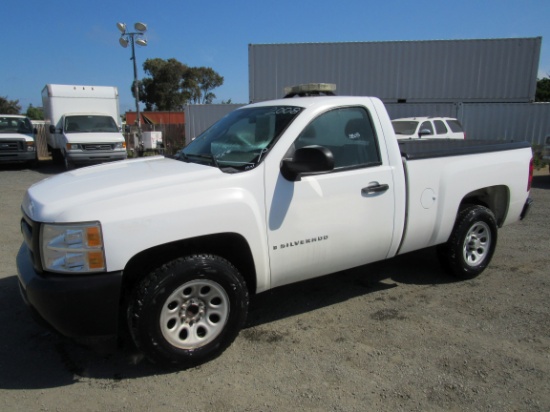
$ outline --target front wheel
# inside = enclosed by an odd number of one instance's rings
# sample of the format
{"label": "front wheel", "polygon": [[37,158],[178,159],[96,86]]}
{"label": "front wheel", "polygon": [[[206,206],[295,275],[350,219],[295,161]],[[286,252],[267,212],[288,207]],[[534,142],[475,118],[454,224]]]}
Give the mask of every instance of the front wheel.
{"label": "front wheel", "polygon": [[153,271],[138,284],[131,298],[128,308],[129,329],[136,345],[152,362],[180,367],[190,367],[207,361],[219,355],[232,343],[245,323],[248,309],[248,293],[245,282],[236,268],[223,258],[211,255],[194,255],[174,260]]}
{"label": "front wheel", "polygon": [[459,213],[456,222],[448,242],[438,247],[438,255],[443,267],[456,277],[464,279],[470,279],[475,277],[483,272],[490,262],[496,247],[497,239],[497,224],[493,213],[486,207],[474,205],[463,208]]}

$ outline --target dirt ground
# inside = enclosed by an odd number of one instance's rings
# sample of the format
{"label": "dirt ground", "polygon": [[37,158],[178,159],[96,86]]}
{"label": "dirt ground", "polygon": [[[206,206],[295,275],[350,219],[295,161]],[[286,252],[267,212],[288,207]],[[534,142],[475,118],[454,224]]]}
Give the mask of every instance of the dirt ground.
{"label": "dirt ground", "polygon": [[120,352],[105,358],[63,339],[35,324],[20,298],[17,285],[15,257],[21,241],[19,226],[21,198],[29,185],[61,171],[46,163],[36,170],[0,166],[0,225],[4,229],[0,242],[0,411],[15,411],[353,411],[550,411],[550,214],[550,176],[547,169],[536,174],[532,196],[536,202],[527,220],[501,229],[493,264],[477,279],[459,282],[441,273],[432,249],[418,252],[311,281],[277,289],[258,296],[252,303],[248,324],[230,348],[218,358],[199,367],[183,371],[164,371],[132,354]]}

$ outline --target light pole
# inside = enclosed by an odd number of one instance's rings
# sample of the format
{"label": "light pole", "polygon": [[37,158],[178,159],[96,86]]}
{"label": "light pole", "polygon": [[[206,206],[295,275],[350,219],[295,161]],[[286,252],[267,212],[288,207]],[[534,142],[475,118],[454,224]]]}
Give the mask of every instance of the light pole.
{"label": "light pole", "polygon": [[142,151],[142,135],[140,114],[139,107],[139,92],[137,72],[137,66],[135,54],[135,43],[141,46],[147,46],[147,40],[144,34],[147,29],[147,25],[144,23],[138,22],[134,24],[135,32],[128,32],[125,23],[118,22],[116,27],[121,31],[121,36],[119,40],[120,45],[125,48],[126,48],[130,42],[131,46],[133,65],[134,82],[133,86],[135,99],[138,133],[138,137],[140,146],[139,151]]}

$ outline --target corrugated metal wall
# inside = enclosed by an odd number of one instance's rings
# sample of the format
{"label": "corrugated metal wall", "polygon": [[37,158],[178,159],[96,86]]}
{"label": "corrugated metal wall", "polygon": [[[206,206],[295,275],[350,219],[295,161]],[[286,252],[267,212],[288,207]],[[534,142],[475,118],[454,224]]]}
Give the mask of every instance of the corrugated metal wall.
{"label": "corrugated metal wall", "polygon": [[184,108],[186,121],[185,126],[185,139],[187,144],[193,139],[209,127],[218,120],[220,119],[230,112],[244,105],[242,104],[210,104],[206,105],[188,105]]}
{"label": "corrugated metal wall", "polygon": [[366,95],[379,97],[386,102],[497,102],[528,102],[534,100],[537,73],[542,38],[531,38],[374,42],[339,43],[265,44],[249,44],[249,95],[252,102],[282,97],[284,87],[299,84],[315,82],[336,83],[338,95]]}
{"label": "corrugated metal wall", "polygon": [[451,103],[410,103],[405,104],[393,103],[386,103],[385,105],[391,119],[410,117],[426,116],[447,117],[457,117],[457,104]]}
{"label": "corrugated metal wall", "polygon": [[467,139],[514,140],[525,140],[538,145],[543,144],[545,136],[550,136],[550,103],[498,103],[476,104],[469,103],[462,106],[457,116],[461,121],[467,133]]}
{"label": "corrugated metal wall", "polygon": [[[511,140],[525,140],[538,145],[543,144],[545,136],[550,136],[550,103],[466,103],[462,104],[446,103],[427,103],[407,104],[387,103],[386,107],[391,119],[419,116],[450,117],[458,118],[463,125],[468,139]],[[216,121],[231,111],[243,105],[191,105],[185,108],[186,120],[186,143],[206,129]]]}

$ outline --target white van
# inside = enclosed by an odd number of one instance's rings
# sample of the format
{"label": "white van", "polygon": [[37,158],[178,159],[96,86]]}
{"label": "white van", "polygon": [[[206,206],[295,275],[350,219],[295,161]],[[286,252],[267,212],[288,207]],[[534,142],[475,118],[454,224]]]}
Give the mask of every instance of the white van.
{"label": "white van", "polygon": [[410,139],[427,138],[450,139],[465,139],[465,134],[461,124],[456,118],[440,117],[411,117],[391,120],[397,139]]}
{"label": "white van", "polygon": [[45,119],[49,125],[48,145],[55,162],[64,162],[66,168],[70,169],[73,165],[108,162],[127,158],[126,143],[121,131],[118,89],[114,87],[104,86],[83,86],[47,84],[42,91],[42,97]]}

